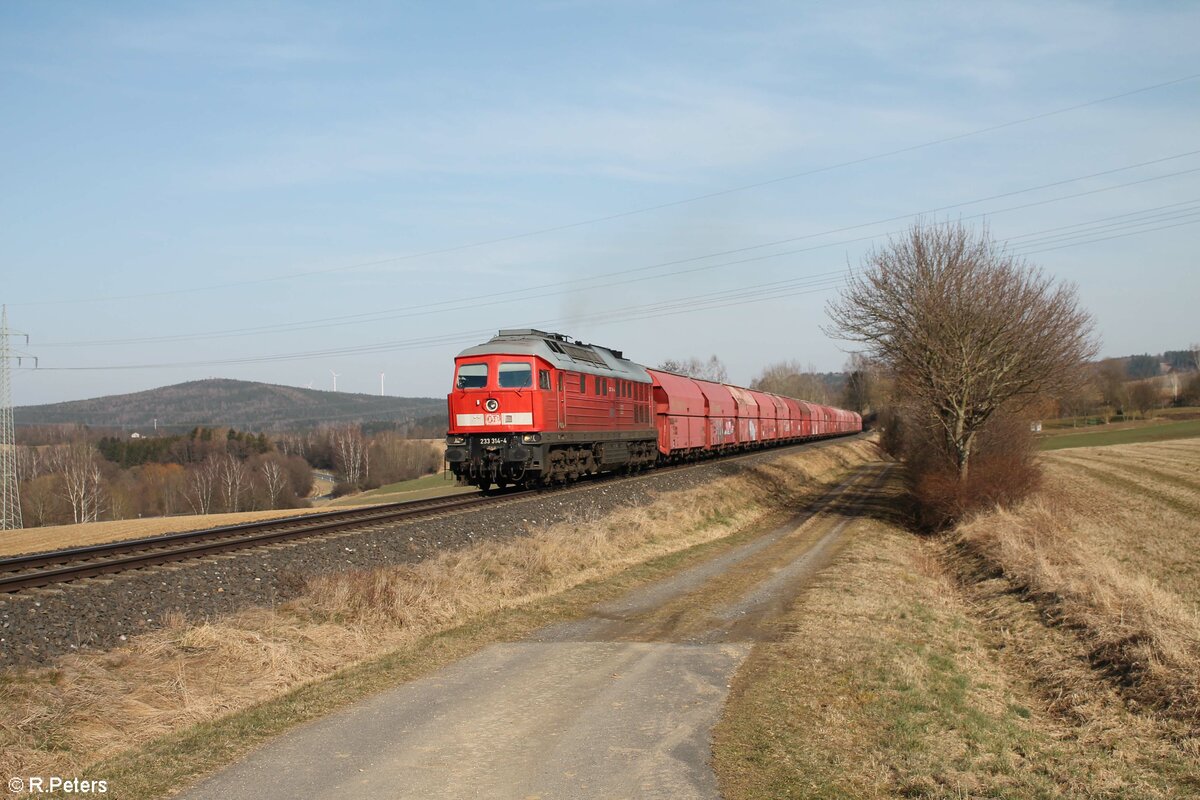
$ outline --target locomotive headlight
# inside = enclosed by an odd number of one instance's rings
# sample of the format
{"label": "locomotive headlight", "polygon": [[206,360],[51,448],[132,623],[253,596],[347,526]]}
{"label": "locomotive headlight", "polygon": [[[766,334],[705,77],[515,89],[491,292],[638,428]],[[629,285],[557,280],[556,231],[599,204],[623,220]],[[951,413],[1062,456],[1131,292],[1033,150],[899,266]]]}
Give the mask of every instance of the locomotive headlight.
{"label": "locomotive headlight", "polygon": [[523,434],[521,438],[523,443],[536,443],[540,442],[540,433],[530,433],[528,434]]}
{"label": "locomotive headlight", "polygon": [[498,409],[498,401],[493,398],[489,398],[484,404],[485,409],[489,412],[496,412]]}
{"label": "locomotive headlight", "polygon": [[446,438],[446,443],[450,445],[458,445],[465,444],[466,440],[466,436],[454,435],[448,435]]}

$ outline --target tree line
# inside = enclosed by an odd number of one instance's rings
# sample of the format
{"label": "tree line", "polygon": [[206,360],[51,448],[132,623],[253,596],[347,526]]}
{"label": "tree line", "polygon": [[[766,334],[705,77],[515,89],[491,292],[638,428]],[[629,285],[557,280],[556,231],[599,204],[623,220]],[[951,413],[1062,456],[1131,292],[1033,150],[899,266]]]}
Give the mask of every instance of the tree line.
{"label": "tree line", "polygon": [[[844,372],[818,372],[812,364],[806,366],[796,360],[785,360],[766,365],[750,383],[749,388],[825,405],[831,405],[865,414],[870,413],[878,405],[882,378],[879,367],[861,354],[853,354],[848,361]],[[706,360],[694,357],[681,359],[668,359],[659,364],[658,369],[699,379],[725,383],[729,381],[727,368],[719,356],[713,355]]]}
{"label": "tree line", "polygon": [[274,437],[227,428],[197,427],[187,434],[133,438],[98,433],[81,426],[43,426],[24,432],[16,450],[20,498],[26,527],[142,517],[308,507],[314,484],[314,468],[335,473],[341,494],[434,473],[441,465],[441,452],[426,441],[406,439],[394,430],[365,434],[359,425],[345,425]]}

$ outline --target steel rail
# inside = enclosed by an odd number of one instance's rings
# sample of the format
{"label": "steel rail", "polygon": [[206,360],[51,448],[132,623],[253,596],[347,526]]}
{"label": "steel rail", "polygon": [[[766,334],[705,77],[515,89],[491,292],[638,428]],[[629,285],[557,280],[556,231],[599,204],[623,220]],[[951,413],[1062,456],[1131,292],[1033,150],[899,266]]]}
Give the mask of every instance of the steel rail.
{"label": "steel rail", "polygon": [[[0,559],[0,594],[169,563],[361,528],[377,524],[463,511],[525,498],[541,493],[539,489],[520,489],[486,495],[473,494],[424,499],[345,510],[322,512],[66,549]],[[711,459],[659,467],[643,475],[603,474],[585,484],[563,487],[568,491],[581,491],[608,480],[648,478],[657,474],[714,463]],[[781,446],[779,451],[800,447],[824,446],[845,437],[835,437]],[[732,462],[763,455],[764,450],[715,459]]]}
{"label": "steel rail", "polygon": [[[495,504],[519,497],[524,491],[500,495],[439,498],[365,509],[272,520],[273,526],[251,523],[106,544],[0,560],[0,593],[10,593],[31,588],[255,547],[296,539],[329,534],[384,523]],[[49,565],[58,565],[48,569],[38,569]]]}
{"label": "steel rail", "polygon": [[0,559],[0,573],[14,570],[67,562],[101,555],[121,553],[166,546],[179,542],[238,535],[257,530],[272,530],[282,526],[307,525],[322,521],[361,519],[365,521],[387,514],[398,507],[411,508],[434,504],[442,505],[448,500],[453,500],[454,496],[369,506],[350,509],[287,516],[211,528],[200,529],[43,552]]}

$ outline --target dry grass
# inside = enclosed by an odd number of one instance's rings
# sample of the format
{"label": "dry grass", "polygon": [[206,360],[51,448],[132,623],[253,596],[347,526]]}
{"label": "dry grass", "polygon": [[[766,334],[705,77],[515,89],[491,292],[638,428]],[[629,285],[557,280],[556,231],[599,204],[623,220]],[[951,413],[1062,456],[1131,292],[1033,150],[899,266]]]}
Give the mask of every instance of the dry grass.
{"label": "dry grass", "polygon": [[600,519],[579,519],[528,532],[528,536],[504,542],[488,542],[417,565],[315,578],[305,595],[281,608],[244,611],[211,624],[177,624],[134,639],[128,647],[108,653],[66,657],[53,669],[7,672],[0,680],[0,774],[74,774],[90,764],[127,750],[147,746],[156,738],[241,711],[298,687],[329,678],[353,663],[393,653],[434,632],[446,630],[495,611],[527,604],[589,581],[615,575],[627,567],[750,529],[783,506],[811,495],[853,465],[876,458],[873,444],[857,440],[794,456],[688,491],[664,494],[648,505],[621,510]]}
{"label": "dry grass", "polygon": [[232,513],[146,518],[32,528],[3,532],[0,536],[0,557],[111,542],[262,520],[320,512],[327,509],[310,509],[285,509]]}
{"label": "dry grass", "polygon": [[[1034,669],[1057,670],[1070,661],[1070,631],[1045,627],[1032,606],[1003,591],[990,598],[964,595],[956,576],[945,572],[942,541],[923,539],[888,521],[871,519],[847,528],[848,544],[833,564],[819,575],[784,620],[785,638],[758,647],[737,679],[716,735],[716,764],[724,798],[844,798],[855,797],[1150,798],[1191,797],[1200,783],[1200,752],[1185,732],[1130,712],[1103,683],[1046,686]],[[1063,693],[1074,691],[1074,707],[1088,715],[1063,715]]]}
{"label": "dry grass", "polygon": [[1085,645],[1088,661],[1114,679],[1129,703],[1177,719],[1200,731],[1200,615],[1198,611],[1200,568],[1200,487],[1188,488],[1200,457],[1200,443],[1134,445],[1065,454],[1047,459],[1053,481],[1039,496],[1011,511],[998,511],[979,517],[958,529],[957,544],[976,577],[998,575],[1036,604],[1049,620],[1075,631]]}

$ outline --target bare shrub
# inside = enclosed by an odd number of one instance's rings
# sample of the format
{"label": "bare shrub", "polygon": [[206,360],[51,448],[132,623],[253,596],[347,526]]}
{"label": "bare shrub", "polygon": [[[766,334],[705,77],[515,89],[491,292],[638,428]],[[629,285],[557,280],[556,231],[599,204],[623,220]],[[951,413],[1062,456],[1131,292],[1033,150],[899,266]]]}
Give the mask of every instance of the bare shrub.
{"label": "bare shrub", "polygon": [[889,455],[898,460],[904,456],[905,424],[904,409],[892,404],[880,410],[877,417],[877,422],[881,432],[879,442],[881,449]]}
{"label": "bare shrub", "polygon": [[441,452],[428,441],[407,439],[394,432],[384,432],[373,438],[369,449],[371,472],[370,481],[361,485],[368,488],[405,481],[436,473],[442,466],[443,458]]}
{"label": "bare shrub", "polygon": [[1143,380],[1133,384],[1128,393],[1130,407],[1138,413],[1142,418],[1146,418],[1147,412],[1160,406],[1161,402],[1159,392],[1153,381]]}
{"label": "bare shrub", "polygon": [[912,491],[917,504],[918,521],[924,528],[939,529],[961,520],[974,512],[999,506],[1009,507],[1024,499],[1037,488],[1042,474],[1035,458],[1036,448],[1026,420],[1013,416],[995,416],[980,430],[971,472],[963,481],[955,462],[938,440],[910,427],[901,445]]}
{"label": "bare shrub", "polygon": [[1200,403],[1200,372],[1190,378],[1180,398],[1186,403],[1195,405]]}

